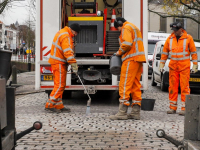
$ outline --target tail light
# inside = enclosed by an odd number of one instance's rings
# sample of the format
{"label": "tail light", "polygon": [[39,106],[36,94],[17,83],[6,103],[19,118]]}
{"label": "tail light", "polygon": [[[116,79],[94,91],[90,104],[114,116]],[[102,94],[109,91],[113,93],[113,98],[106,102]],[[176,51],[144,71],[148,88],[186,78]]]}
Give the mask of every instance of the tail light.
{"label": "tail light", "polygon": [[44,74],[52,74],[53,72],[52,68],[50,67],[52,66],[41,66],[40,69],[41,73]]}

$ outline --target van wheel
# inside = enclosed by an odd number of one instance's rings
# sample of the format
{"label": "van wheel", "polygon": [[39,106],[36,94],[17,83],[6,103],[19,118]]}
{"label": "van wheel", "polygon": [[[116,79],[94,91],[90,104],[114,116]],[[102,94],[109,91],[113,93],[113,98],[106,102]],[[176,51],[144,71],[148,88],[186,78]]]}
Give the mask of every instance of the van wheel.
{"label": "van wheel", "polygon": [[156,84],[154,77],[154,73],[152,73],[151,82],[151,86],[157,86],[157,82]]}
{"label": "van wheel", "polygon": [[168,91],[168,86],[166,86],[165,81],[163,76],[162,74],[161,81],[161,90],[164,91]]}

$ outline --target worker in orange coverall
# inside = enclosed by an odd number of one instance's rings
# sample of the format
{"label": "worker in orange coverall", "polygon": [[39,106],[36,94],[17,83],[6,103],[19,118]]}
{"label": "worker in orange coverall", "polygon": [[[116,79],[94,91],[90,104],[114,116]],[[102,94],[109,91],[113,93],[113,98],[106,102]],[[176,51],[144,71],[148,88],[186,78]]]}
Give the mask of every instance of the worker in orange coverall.
{"label": "worker in orange coverall", "polygon": [[[120,77],[119,90],[120,99],[119,100],[119,110],[117,114],[110,116],[110,119],[113,120],[140,119],[140,115],[141,99],[142,101],[141,94],[141,89],[140,91],[141,86],[140,81],[142,70],[143,64],[141,64],[147,62],[146,61],[143,43],[142,35],[139,29],[133,24],[120,17],[117,17],[114,23],[115,29],[116,27],[121,33],[119,37],[119,42],[120,46],[119,49],[116,54],[117,56],[121,56],[122,62],[121,73]],[[130,95],[131,93],[132,101],[132,106],[131,104],[132,109],[131,114],[127,115],[128,106],[130,105],[129,98],[130,100]]]}
{"label": "worker in orange coverall", "polygon": [[62,95],[64,91],[66,85],[66,81],[67,65],[71,65],[71,67],[74,73],[78,73],[78,68],[76,60],[74,57],[73,44],[73,40],[72,38],[78,34],[80,30],[80,25],[76,23],[73,23],[75,24],[71,24],[68,28],[67,26],[62,29],[56,33],[55,37],[54,37],[51,49],[50,57],[48,62],[50,63],[53,71],[54,81],[54,88],[51,93],[48,101],[46,102],[45,109],[49,111],[58,113],[63,112],[70,112],[69,108],[64,107],[62,100]]}
{"label": "worker in orange coverall", "polygon": [[170,110],[166,112],[168,113],[166,114],[175,114],[177,109],[177,105],[178,91],[179,83],[180,81],[181,95],[181,101],[182,103],[181,110],[178,115],[185,115],[185,96],[189,94],[190,94],[189,82],[190,76],[190,55],[191,53],[193,63],[193,67],[191,71],[191,73],[196,73],[198,70],[197,54],[195,45],[192,36],[188,34],[187,33],[183,28],[181,23],[179,22],[175,22],[171,24],[170,25],[170,26],[173,31],[173,32],[168,38],[165,43],[161,57],[160,65],[159,68],[161,72],[163,72],[165,63],[170,54],[171,58],[169,64],[169,99],[170,107],[169,105]]}

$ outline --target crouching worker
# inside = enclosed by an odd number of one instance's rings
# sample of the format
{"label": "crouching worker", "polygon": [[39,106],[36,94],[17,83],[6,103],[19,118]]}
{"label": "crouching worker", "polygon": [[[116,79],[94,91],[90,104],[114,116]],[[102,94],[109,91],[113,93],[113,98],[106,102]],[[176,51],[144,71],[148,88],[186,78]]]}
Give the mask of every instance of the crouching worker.
{"label": "crouching worker", "polygon": [[76,73],[78,72],[78,67],[76,61],[74,57],[73,46],[73,40],[72,38],[78,34],[80,30],[80,28],[79,24],[75,23],[71,24],[68,28],[67,26],[62,29],[56,33],[55,37],[54,37],[51,49],[50,57],[48,62],[50,63],[53,71],[54,81],[54,88],[51,93],[48,101],[46,102],[45,109],[49,111],[58,113],[63,112],[70,112],[69,108],[64,107],[62,100],[62,95],[64,91],[66,84],[67,64],[71,65],[73,72]]}
{"label": "crouching worker", "polygon": [[[120,46],[118,51],[117,51],[116,55],[121,56],[122,62],[121,73],[120,77],[119,90],[120,99],[119,100],[119,111],[116,115],[110,116],[111,121],[112,120],[118,120],[135,119],[139,120],[140,119],[140,115],[141,99],[142,101],[140,88],[141,86],[140,81],[142,70],[143,63],[147,62],[146,61],[143,43],[141,32],[139,30],[135,25],[125,20],[124,18],[119,17],[115,20],[114,24],[115,28],[117,28],[120,32],[121,30],[121,35],[119,37],[119,42]],[[130,95],[131,93],[132,101],[132,106],[131,104],[132,109],[131,114],[127,115],[128,106],[130,105],[129,98],[130,100]]]}

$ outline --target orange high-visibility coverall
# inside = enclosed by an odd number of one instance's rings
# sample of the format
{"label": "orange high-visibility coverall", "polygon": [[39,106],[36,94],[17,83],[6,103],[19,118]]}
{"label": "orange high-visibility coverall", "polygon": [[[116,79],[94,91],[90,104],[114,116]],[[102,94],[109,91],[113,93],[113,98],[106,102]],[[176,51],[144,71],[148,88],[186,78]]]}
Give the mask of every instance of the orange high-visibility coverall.
{"label": "orange high-visibility coverall", "polygon": [[64,108],[64,106],[62,100],[62,95],[66,85],[66,78],[67,68],[67,64],[76,63],[76,59],[74,58],[73,45],[73,41],[72,37],[74,36],[71,31],[70,28],[66,27],[56,33],[55,37],[54,37],[51,49],[50,57],[48,62],[50,63],[53,71],[54,81],[54,88],[51,93],[50,96],[50,97],[45,106],[47,108],[53,108],[60,109]]}
{"label": "orange high-visibility coverall", "polygon": [[122,27],[121,34],[119,38],[119,43],[120,45],[119,49],[117,53],[122,56],[122,63],[120,79],[119,88],[119,93],[120,97],[119,102],[124,104],[125,105],[129,106],[130,104],[129,99],[131,93],[132,99],[132,105],[137,104],[141,106],[141,99],[142,101],[140,86],[141,88],[140,79],[142,71],[142,63],[145,63],[146,61],[143,43],[141,32],[139,30],[135,25],[131,23],[126,21],[123,25]]}
{"label": "orange high-visibility coverall", "polygon": [[188,33],[184,30],[182,35],[177,42],[177,39],[174,33],[171,34],[166,41],[163,50],[160,63],[165,63],[168,57],[169,54],[171,57],[169,64],[169,95],[170,109],[176,110],[177,108],[178,89],[179,83],[179,78],[180,80],[181,93],[181,97],[182,105],[181,110],[185,110],[185,96],[189,94],[190,94],[189,82],[190,74],[190,53],[192,57],[193,64],[197,65],[197,54],[195,45],[192,36],[187,34]]}

